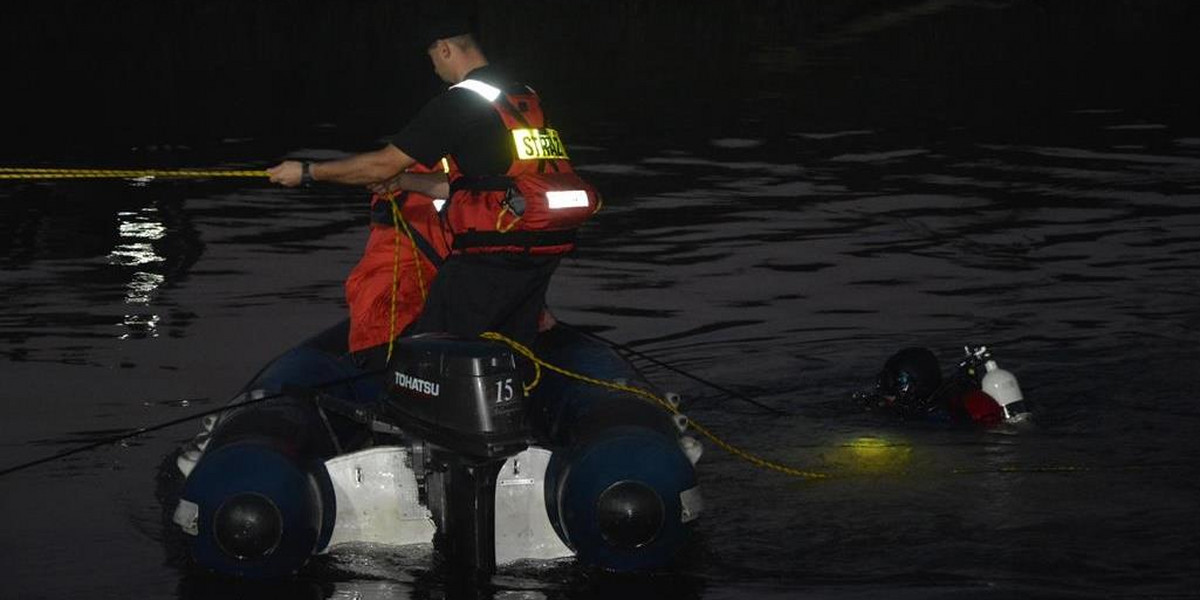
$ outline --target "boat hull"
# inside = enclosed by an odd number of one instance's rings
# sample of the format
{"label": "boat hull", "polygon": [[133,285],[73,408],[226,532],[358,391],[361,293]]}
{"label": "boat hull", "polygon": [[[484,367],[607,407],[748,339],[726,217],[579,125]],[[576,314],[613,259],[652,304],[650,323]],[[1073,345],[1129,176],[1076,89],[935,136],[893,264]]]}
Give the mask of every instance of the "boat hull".
{"label": "boat hull", "polygon": [[[432,543],[435,531],[446,527],[445,473],[436,459],[445,451],[403,430],[372,420],[386,391],[385,378],[361,372],[338,344],[343,330],[334,327],[271,361],[244,389],[234,401],[262,400],[224,413],[180,455],[179,464],[187,476],[174,513],[194,562],[205,570],[256,580],[295,574],[312,557],[343,543],[362,541],[394,545]],[[528,399],[532,447],[505,458],[495,482],[495,562],[575,556],[583,563],[617,571],[644,571],[665,567],[683,545],[700,507],[695,469],[681,447],[682,433],[667,411],[641,398],[546,371]],[[561,326],[541,336],[534,348],[543,360],[589,377],[649,387],[638,372],[610,348],[572,330]]]}

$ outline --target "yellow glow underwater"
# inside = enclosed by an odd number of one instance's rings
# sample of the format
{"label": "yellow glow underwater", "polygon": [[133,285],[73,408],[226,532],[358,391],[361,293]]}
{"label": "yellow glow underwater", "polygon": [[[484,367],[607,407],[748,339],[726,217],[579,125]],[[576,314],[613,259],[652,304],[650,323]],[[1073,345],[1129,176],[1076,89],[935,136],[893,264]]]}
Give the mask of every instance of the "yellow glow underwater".
{"label": "yellow glow underwater", "polygon": [[911,460],[912,448],[906,441],[891,441],[872,436],[865,436],[856,438],[835,448],[829,457],[830,463],[840,469],[859,472],[878,473],[898,472],[904,470]]}

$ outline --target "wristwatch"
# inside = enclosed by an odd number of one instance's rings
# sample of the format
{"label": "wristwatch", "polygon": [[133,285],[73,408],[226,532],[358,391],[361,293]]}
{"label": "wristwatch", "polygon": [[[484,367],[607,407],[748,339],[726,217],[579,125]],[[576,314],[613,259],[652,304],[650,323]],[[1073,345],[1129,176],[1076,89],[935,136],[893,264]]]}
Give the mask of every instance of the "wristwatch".
{"label": "wristwatch", "polygon": [[311,171],[311,163],[307,161],[303,161],[301,166],[302,166],[300,185],[304,187],[310,187],[314,181]]}

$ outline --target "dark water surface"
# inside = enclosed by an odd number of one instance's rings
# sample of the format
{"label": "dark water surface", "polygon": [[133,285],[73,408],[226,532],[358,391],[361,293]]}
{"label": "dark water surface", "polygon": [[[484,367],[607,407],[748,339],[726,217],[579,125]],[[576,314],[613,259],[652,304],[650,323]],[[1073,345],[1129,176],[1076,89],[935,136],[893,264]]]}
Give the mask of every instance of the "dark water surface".
{"label": "dark water surface", "polygon": [[[1200,591],[1200,122],[1194,9],[1190,1],[718,3],[669,6],[630,1],[572,5],[532,1],[519,14],[487,9],[494,37],[513,41],[531,21],[562,34],[552,51],[509,42],[506,58],[525,65],[558,112],[576,163],[607,193],[606,207],[557,274],[549,299],[558,316],[788,412],[779,418],[643,361],[650,380],[683,394],[691,417],[739,446],[785,463],[840,476],[816,483],[761,470],[708,444],[698,469],[707,506],[696,543],[672,573],[621,579],[558,563],[502,569],[484,598],[1198,597]],[[122,432],[219,406],[268,359],[343,315],[341,283],[365,243],[365,194],[327,187],[295,191],[237,181],[0,182],[0,403],[0,469]],[[434,86],[420,60],[376,57],[391,47],[373,38],[385,25],[315,42],[305,53],[271,21],[273,8],[214,4],[195,15],[176,2],[142,13],[122,35],[104,33],[122,18],[60,32],[44,22],[73,5],[15,8],[7,43],[41,68],[56,64],[86,85],[73,91],[44,68],[10,71],[19,114],[0,154],[11,166],[201,166],[263,169],[283,155],[321,157],[364,147],[406,117]],[[435,598],[454,595],[425,550],[397,555],[366,547],[323,557],[297,586],[236,590],[184,575],[172,562],[154,482],[159,462],[196,428],[186,424],[0,478],[0,598]],[[901,346],[928,345],[949,369],[966,344],[986,344],[1020,382],[1037,415],[1033,428],[981,432],[902,423],[859,411],[847,400]],[[381,3],[354,3],[330,26],[368,20]],[[269,60],[287,64],[289,46],[309,67],[270,70]],[[886,440],[885,451],[867,452],[853,444],[864,437]],[[54,112],[51,99],[79,101],[74,111]],[[228,21],[228,50],[211,29]]]}

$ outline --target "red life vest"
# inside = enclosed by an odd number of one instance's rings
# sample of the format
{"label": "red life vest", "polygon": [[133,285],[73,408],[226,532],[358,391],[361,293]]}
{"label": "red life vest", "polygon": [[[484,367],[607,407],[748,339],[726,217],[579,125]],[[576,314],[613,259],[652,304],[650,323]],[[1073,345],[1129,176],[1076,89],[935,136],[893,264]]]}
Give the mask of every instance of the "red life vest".
{"label": "red life vest", "polygon": [[[350,273],[345,283],[345,294],[350,313],[349,351],[354,352],[387,343],[414,322],[423,309],[427,292],[441,262],[449,252],[450,240],[431,197],[405,191],[392,199],[377,194],[371,198],[371,230],[362,258]],[[410,170],[418,172],[435,172],[418,166]],[[397,209],[399,214],[393,214],[393,200]]]}
{"label": "red life vest", "polygon": [[480,81],[468,79],[454,86],[471,90],[490,102],[497,111],[511,135],[512,164],[503,176],[473,176],[450,172],[451,192],[446,214],[447,224],[454,237],[454,250],[458,252],[527,252],[533,254],[561,254],[573,249],[576,229],[600,209],[602,201],[597,191],[575,173],[557,132],[547,127],[538,96],[528,87],[518,86],[507,92]]}

